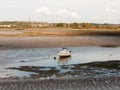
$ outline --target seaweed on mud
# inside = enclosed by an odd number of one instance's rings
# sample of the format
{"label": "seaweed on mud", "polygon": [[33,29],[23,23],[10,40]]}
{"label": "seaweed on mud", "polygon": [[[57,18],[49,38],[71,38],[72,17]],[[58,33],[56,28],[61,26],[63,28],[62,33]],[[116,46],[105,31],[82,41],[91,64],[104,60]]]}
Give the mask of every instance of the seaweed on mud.
{"label": "seaweed on mud", "polygon": [[93,62],[82,64],[76,64],[72,66],[75,66],[71,68],[74,70],[84,70],[82,69],[87,70],[95,70],[97,67],[97,69],[100,68],[98,69],[102,68],[111,69],[115,69],[120,70],[120,61],[118,60],[114,61],[116,60],[111,60],[113,61],[101,61]]}
{"label": "seaweed on mud", "polygon": [[[68,75],[75,76],[75,75],[82,76],[92,76],[106,74],[106,76],[109,72],[109,74],[112,73],[110,74],[114,73],[118,73],[120,69],[120,61],[116,61],[118,60],[114,61],[104,61],[94,62],[82,64],[68,65],[62,65],[58,67],[60,68],[54,67],[48,67],[32,66],[25,66],[17,67],[7,68],[10,69],[14,69],[27,72],[34,72],[34,74],[30,74],[30,77],[33,78],[48,77],[50,77],[54,75],[58,77],[61,76],[70,76]],[[64,71],[65,69],[65,73]]]}
{"label": "seaweed on mud", "polygon": [[87,63],[86,65],[90,67],[96,67],[110,69],[118,69],[119,71],[120,67],[120,61],[104,61],[102,62],[95,62]]}
{"label": "seaweed on mud", "polygon": [[[47,76],[51,76],[51,75],[56,74],[60,71],[55,69],[55,67],[49,67],[49,68],[52,68],[50,70],[40,70],[47,67],[37,67],[37,66],[22,66],[18,68],[17,67],[7,68],[7,69],[16,69],[16,70],[20,70],[20,71],[26,71],[26,72],[35,72],[36,74],[32,74],[30,75],[31,77],[47,77]],[[47,68],[48,68],[48,67]]]}
{"label": "seaweed on mud", "polygon": [[40,70],[37,74],[33,74],[29,75],[33,78],[35,78],[46,77],[50,76],[49,77],[55,74],[55,75],[60,71],[58,70],[49,70],[45,71],[47,70],[43,71]]}

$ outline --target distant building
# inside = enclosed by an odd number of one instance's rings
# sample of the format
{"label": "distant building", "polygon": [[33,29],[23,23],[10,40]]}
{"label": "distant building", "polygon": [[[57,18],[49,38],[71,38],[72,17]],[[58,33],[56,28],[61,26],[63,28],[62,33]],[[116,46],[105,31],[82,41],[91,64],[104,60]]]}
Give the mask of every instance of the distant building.
{"label": "distant building", "polygon": [[47,23],[33,23],[30,25],[34,28],[39,28],[51,26]]}
{"label": "distant building", "polygon": [[8,28],[12,27],[12,25],[0,25],[0,28]]}

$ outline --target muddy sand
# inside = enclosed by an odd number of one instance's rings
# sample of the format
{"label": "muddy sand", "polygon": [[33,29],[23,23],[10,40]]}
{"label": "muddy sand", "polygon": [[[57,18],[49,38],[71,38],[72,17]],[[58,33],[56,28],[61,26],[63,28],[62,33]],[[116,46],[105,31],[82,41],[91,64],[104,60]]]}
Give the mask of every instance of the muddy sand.
{"label": "muddy sand", "polygon": [[104,46],[108,47],[106,46],[111,47],[109,46],[114,47],[120,46],[120,37],[118,36],[63,36],[65,37],[57,36],[41,36],[37,37],[0,37],[0,49],[11,48],[37,48],[52,47],[62,47],[63,38],[65,43],[64,45],[67,47],[72,47],[87,46],[101,46],[106,47]]}
{"label": "muddy sand", "polygon": [[1,81],[0,84],[0,90],[120,90],[120,77],[111,77],[107,78],[99,78],[101,79],[95,78],[79,79],[50,79],[46,80],[48,79],[44,80],[23,80],[15,81],[17,80],[9,81]]}

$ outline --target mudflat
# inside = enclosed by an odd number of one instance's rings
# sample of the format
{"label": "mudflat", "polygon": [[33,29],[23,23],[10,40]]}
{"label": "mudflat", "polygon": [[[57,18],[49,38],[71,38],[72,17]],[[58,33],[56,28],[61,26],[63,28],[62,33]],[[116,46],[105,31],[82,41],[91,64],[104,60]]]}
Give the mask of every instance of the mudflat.
{"label": "mudflat", "polygon": [[68,47],[74,47],[78,46],[76,47],[83,46],[107,46],[105,47],[110,46],[108,47],[112,46],[110,47],[114,46],[112,47],[120,46],[120,37],[118,36],[63,36],[65,37],[59,36],[37,36],[39,37],[33,36],[35,37],[0,37],[0,49],[5,48],[36,48],[51,47],[62,47],[63,38],[65,41],[65,46]]}
{"label": "mudflat", "polygon": [[65,46],[69,47],[80,46],[120,46],[120,31],[118,30],[79,30],[75,29],[77,30],[56,29],[50,30],[52,29],[41,29],[39,30],[0,30],[0,48],[34,48],[51,47],[60,47],[62,46],[63,38],[65,41]]}

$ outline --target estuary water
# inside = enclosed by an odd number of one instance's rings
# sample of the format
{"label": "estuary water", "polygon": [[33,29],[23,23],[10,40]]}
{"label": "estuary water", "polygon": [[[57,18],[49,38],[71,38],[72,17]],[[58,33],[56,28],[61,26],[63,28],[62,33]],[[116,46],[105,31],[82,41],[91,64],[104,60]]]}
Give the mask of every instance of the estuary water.
{"label": "estuary water", "polygon": [[[108,48],[104,47],[68,47],[69,50],[72,51],[72,56],[70,58],[60,59],[59,58],[57,54],[62,49],[60,48],[38,48],[20,49],[12,49],[0,50],[0,78],[3,78],[15,76],[21,77],[25,76],[29,76],[29,74],[34,74],[31,72],[27,72],[16,70],[6,69],[12,67],[28,66],[32,66],[49,67],[59,67],[60,65],[64,65],[79,64],[91,62],[100,61],[118,60],[120,60],[120,47],[112,47]],[[56,59],[53,58],[56,57]]]}

